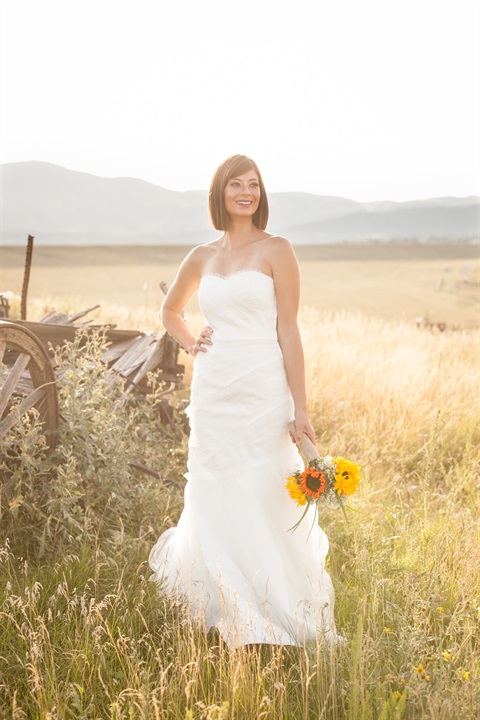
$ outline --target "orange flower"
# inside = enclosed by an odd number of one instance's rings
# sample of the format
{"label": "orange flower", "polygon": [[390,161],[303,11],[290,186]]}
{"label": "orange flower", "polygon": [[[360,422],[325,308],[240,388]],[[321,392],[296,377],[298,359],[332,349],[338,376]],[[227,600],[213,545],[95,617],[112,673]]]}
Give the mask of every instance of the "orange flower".
{"label": "orange flower", "polygon": [[323,471],[318,470],[311,466],[303,471],[300,476],[300,488],[302,492],[306,497],[316,499],[325,492],[327,484],[327,478]]}

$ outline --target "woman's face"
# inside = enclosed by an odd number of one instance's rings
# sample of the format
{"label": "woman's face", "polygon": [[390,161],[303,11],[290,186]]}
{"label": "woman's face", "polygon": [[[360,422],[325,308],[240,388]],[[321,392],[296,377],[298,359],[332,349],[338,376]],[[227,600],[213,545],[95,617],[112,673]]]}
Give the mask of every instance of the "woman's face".
{"label": "woman's face", "polygon": [[224,192],[224,196],[225,208],[229,216],[244,217],[252,217],[258,208],[260,200],[260,190],[258,176],[254,170],[249,170],[243,174],[232,178],[227,183]]}

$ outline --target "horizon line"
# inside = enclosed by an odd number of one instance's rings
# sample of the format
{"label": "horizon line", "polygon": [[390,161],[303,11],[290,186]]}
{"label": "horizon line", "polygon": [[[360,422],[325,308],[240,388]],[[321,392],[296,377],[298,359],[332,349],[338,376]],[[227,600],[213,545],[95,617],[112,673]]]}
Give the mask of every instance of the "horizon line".
{"label": "horizon line", "polygon": [[[473,199],[480,204],[480,194],[472,194],[462,195],[448,194],[424,196],[420,198],[403,200],[380,199],[372,200],[357,200],[346,195],[322,194],[304,190],[270,190],[266,192],[268,196],[283,194],[294,194],[309,195],[321,198],[334,198],[349,201],[361,205],[366,205],[380,203],[386,203],[399,204],[425,202],[431,200],[453,199],[460,200]],[[143,182],[165,191],[169,192],[182,194],[193,193],[208,193],[207,188],[201,188],[182,190],[178,190],[166,187],[150,180],[140,177],[129,175],[102,175],[89,171],[83,170],[79,170],[46,160],[20,160],[16,161],[0,162],[0,168],[9,165],[32,164],[50,165],[67,171],[106,180],[129,180]]]}

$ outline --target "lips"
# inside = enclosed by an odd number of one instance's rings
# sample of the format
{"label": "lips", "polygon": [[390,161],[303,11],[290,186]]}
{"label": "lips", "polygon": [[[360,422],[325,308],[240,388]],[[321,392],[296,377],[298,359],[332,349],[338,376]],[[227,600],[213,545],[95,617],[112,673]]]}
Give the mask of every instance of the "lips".
{"label": "lips", "polygon": [[250,206],[254,203],[251,201],[236,201],[238,205],[245,206]]}

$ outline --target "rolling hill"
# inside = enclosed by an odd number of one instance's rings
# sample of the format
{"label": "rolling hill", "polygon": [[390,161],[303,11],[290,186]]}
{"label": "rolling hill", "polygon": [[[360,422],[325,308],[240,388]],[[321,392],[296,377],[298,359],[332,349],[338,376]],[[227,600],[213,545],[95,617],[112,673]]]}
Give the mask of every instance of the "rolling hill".
{"label": "rolling hill", "polygon": [[[28,233],[35,236],[36,244],[55,245],[119,245],[180,244],[191,245],[212,240],[219,234],[211,228],[208,215],[206,191],[179,192],[168,190],[145,181],[131,178],[104,178],[42,162],[21,162],[0,165],[1,227],[1,242],[5,245],[24,245]],[[291,192],[269,194],[270,212],[269,231],[287,236],[294,244],[323,244],[336,242],[374,241],[385,242],[399,240],[434,241],[478,240],[479,212],[479,197],[436,198],[419,201],[362,203],[343,198]]]}

